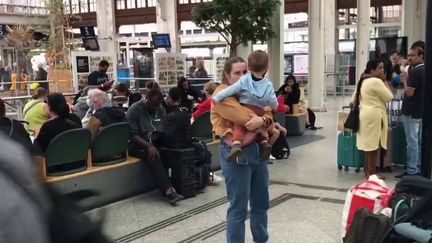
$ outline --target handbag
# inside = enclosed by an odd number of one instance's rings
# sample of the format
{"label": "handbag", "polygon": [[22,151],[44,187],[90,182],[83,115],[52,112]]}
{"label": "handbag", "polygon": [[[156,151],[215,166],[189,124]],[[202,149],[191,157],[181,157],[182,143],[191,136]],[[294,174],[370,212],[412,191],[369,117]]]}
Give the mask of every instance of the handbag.
{"label": "handbag", "polygon": [[385,236],[388,230],[392,228],[391,219],[388,217],[383,215],[379,215],[372,213],[366,208],[361,208],[356,211],[351,225],[347,232],[346,236],[343,241],[345,243],[376,243],[380,242]]}
{"label": "handbag", "polygon": [[358,132],[359,128],[359,108],[355,106],[351,109],[345,122],[344,125],[345,128],[350,129],[355,133]]}

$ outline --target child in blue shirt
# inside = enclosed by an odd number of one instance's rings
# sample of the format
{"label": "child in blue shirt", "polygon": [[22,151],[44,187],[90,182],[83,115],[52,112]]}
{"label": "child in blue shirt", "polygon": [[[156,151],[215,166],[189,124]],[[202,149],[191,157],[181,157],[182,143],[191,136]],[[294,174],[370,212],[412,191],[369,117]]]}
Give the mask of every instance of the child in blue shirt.
{"label": "child in blue shirt", "polygon": [[[269,58],[265,52],[261,51],[253,51],[248,58],[248,67],[250,72],[241,78],[235,83],[213,96],[213,102],[218,103],[230,96],[237,95],[241,104],[247,108],[251,109],[251,113],[261,116],[266,112],[277,110],[278,104],[272,82],[265,77],[268,68]],[[261,146],[260,151],[260,157],[261,161],[268,160],[271,152],[271,145],[275,142],[279,135],[278,129],[274,126],[270,126],[259,130],[253,133],[258,133],[256,140],[260,142]],[[246,127],[233,124],[233,142],[231,148],[231,150],[226,159],[229,161],[235,161],[242,151],[243,140],[247,132]]]}

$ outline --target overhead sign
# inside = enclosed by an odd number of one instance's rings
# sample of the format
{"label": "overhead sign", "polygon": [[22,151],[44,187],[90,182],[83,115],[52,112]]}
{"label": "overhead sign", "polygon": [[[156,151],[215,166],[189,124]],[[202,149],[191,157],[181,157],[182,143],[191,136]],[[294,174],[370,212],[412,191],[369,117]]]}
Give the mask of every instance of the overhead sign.
{"label": "overhead sign", "polygon": [[80,27],[81,38],[82,37],[95,37],[95,33],[94,28],[93,26],[84,26]]}
{"label": "overhead sign", "polygon": [[289,23],[288,26],[289,29],[294,28],[304,28],[308,27],[308,21],[301,21],[299,22]]}
{"label": "overhead sign", "polygon": [[7,36],[7,33],[6,24],[0,24],[0,38],[3,38]]}
{"label": "overhead sign", "polygon": [[169,34],[165,33],[161,34],[153,34],[152,36],[153,44],[155,48],[171,48],[171,45],[170,38]]}

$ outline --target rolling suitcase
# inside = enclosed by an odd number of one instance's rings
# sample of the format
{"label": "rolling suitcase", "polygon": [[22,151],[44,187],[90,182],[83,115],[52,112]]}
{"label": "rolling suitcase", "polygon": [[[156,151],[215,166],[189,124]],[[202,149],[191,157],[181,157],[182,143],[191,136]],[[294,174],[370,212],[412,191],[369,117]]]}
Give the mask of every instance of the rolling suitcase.
{"label": "rolling suitcase", "polygon": [[[348,171],[350,167],[353,167],[357,173],[360,171],[360,168],[364,167],[364,152],[358,150],[356,144],[356,134],[342,127],[343,130],[338,133],[337,146],[337,166],[339,170],[345,169],[345,171]],[[340,113],[338,116],[338,123],[344,124],[347,116],[340,116]],[[345,110],[349,110],[351,108],[348,106],[343,106],[341,113],[346,114],[350,113]]]}
{"label": "rolling suitcase", "polygon": [[356,134],[350,131],[342,131],[338,133],[337,156],[337,166],[340,171],[343,167],[347,172],[351,166],[353,167],[357,173],[360,171],[360,168],[364,167],[364,152],[358,150],[356,144]]}
{"label": "rolling suitcase", "polygon": [[196,165],[199,161],[195,148],[164,148],[163,146],[160,150],[161,159],[167,172],[173,186],[179,194],[183,195],[186,198],[194,197],[197,193],[197,188],[199,185],[196,175]]}

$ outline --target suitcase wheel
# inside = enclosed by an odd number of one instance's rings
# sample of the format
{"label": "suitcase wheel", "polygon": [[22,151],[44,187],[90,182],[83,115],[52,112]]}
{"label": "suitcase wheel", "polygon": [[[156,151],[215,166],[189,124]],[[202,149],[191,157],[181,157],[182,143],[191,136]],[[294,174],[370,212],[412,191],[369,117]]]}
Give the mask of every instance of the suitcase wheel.
{"label": "suitcase wheel", "polygon": [[343,167],[340,165],[337,166],[338,170],[342,170]]}
{"label": "suitcase wheel", "polygon": [[357,173],[361,172],[360,171],[360,168],[356,168],[355,171]]}
{"label": "suitcase wheel", "polygon": [[344,171],[349,171],[349,167],[345,166],[347,167],[344,167]]}

